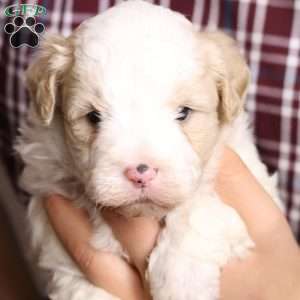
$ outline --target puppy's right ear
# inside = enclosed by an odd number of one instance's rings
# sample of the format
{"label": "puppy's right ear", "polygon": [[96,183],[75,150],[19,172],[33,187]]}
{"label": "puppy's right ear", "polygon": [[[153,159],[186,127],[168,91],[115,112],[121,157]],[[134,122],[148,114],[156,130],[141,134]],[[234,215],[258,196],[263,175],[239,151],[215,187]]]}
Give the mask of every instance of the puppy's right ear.
{"label": "puppy's right ear", "polygon": [[216,80],[216,83],[219,96],[219,104],[218,108],[219,116],[219,120],[223,123],[229,123],[237,117],[243,108],[246,93],[250,80],[250,72],[245,60],[242,56],[236,42],[230,37],[226,33],[218,32],[203,32],[199,35],[203,38],[203,46],[207,41],[210,48],[207,48],[208,53],[206,58],[209,60],[210,68]]}
{"label": "puppy's right ear", "polygon": [[34,104],[37,113],[44,125],[49,125],[53,117],[56,105],[58,104],[59,92],[60,87],[64,74],[68,68],[72,59],[72,51],[70,43],[68,39],[58,35],[53,35],[45,38],[39,49],[36,57],[26,72],[26,81],[30,96]]}

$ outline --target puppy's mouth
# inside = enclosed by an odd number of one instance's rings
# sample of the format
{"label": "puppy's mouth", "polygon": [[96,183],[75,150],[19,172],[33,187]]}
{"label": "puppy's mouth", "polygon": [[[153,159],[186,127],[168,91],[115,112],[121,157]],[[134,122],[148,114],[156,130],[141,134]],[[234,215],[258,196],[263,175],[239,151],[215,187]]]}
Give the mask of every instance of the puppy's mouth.
{"label": "puppy's mouth", "polygon": [[[137,204],[144,205],[154,205],[162,209],[170,210],[174,207],[172,205],[168,205],[163,203],[159,201],[155,201],[151,199],[146,197],[141,197],[143,198],[139,198],[139,199],[132,203],[133,205]],[[131,205],[130,203],[129,205]]]}
{"label": "puppy's mouth", "polygon": [[141,197],[128,204],[126,204],[114,209],[116,212],[127,217],[139,217],[143,216],[146,217],[153,217],[159,219],[161,219],[166,216],[166,215],[174,206],[163,203],[159,201],[156,201],[146,197]]}
{"label": "puppy's mouth", "polygon": [[178,206],[180,202],[170,198],[165,199],[165,195],[161,195],[145,188],[141,188],[140,190],[133,194],[124,192],[124,196],[120,200],[124,201],[99,201],[100,197],[91,202],[96,203],[96,207],[102,210],[110,210],[122,215],[126,217],[131,217],[146,216],[161,219],[166,216],[166,214]]}

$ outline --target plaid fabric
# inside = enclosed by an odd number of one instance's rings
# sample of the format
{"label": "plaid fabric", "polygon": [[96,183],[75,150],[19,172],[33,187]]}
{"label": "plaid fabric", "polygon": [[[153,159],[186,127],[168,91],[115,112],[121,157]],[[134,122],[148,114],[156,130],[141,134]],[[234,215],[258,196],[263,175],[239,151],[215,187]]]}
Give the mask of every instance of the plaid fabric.
{"label": "plaid fabric", "polygon": [[[300,99],[300,0],[197,0],[191,1],[171,0],[151,1],[167,7],[184,14],[201,28],[206,27],[223,29],[237,39],[248,60],[252,75],[252,80],[246,105],[252,119],[257,145],[262,158],[271,172],[278,171],[280,194],[286,205],[286,214],[294,232],[300,236],[300,148],[300,111],[299,107]],[[15,160],[13,159],[11,146],[16,134],[18,125],[27,109],[28,101],[23,83],[23,72],[27,65],[32,51],[28,46],[17,49],[10,48],[9,37],[2,29],[8,21],[3,14],[4,8],[15,1],[2,1],[0,5],[1,20],[0,27],[0,143],[1,153],[13,178],[15,173]],[[37,19],[45,25],[47,30],[68,35],[80,23],[85,19],[96,14],[121,1],[105,0],[91,0],[87,1],[71,0],[56,0],[52,1],[37,1],[47,8],[47,16]],[[38,2],[28,0],[21,3],[34,3]]]}

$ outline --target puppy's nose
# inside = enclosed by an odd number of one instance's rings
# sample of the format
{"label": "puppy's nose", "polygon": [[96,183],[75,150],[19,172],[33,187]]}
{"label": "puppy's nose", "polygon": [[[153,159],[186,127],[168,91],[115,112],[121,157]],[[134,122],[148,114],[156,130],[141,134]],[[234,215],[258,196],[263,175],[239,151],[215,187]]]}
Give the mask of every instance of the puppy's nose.
{"label": "puppy's nose", "polygon": [[149,185],[150,181],[151,181],[156,177],[158,170],[159,169],[149,167],[148,165],[144,164],[140,164],[136,167],[130,167],[126,169],[124,173],[128,180],[132,182],[135,186],[139,188],[143,188]]}

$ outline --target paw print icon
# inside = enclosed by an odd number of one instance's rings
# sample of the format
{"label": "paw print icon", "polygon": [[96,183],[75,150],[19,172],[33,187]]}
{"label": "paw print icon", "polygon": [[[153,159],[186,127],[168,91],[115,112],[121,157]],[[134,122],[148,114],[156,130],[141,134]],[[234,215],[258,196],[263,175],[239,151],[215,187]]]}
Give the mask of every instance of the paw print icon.
{"label": "paw print icon", "polygon": [[39,42],[39,35],[43,33],[45,29],[44,25],[41,23],[36,23],[35,17],[26,17],[16,16],[12,22],[5,25],[4,30],[7,34],[10,34],[10,43],[12,47],[17,48],[24,46],[28,46],[33,48],[38,46]]}

